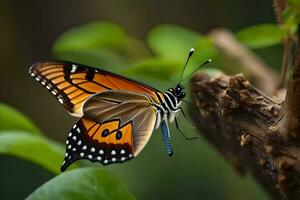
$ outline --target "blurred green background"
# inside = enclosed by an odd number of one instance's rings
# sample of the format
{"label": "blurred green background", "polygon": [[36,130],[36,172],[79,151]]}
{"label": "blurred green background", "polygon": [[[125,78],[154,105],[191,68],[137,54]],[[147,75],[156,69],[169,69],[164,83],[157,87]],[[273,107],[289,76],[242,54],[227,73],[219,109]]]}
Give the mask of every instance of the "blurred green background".
{"label": "blurred green background", "polygon": [[[162,90],[174,86],[190,48],[195,47],[196,53],[190,63],[189,72],[210,57],[215,60],[206,70],[212,74],[220,70],[225,71],[211,42],[205,35],[215,27],[225,27],[237,33],[241,40],[260,56],[277,71],[281,61],[280,32],[270,35],[271,40],[264,40],[260,46],[248,40],[247,33],[238,32],[243,28],[258,24],[276,24],[271,0],[265,1],[212,0],[208,1],[187,0],[183,1],[131,0],[89,0],[20,1],[14,0],[0,0],[0,82],[1,86],[0,99],[0,179],[0,199],[23,199],[45,182],[59,174],[60,163],[63,159],[64,151],[64,141],[70,128],[76,120],[69,115],[49,93],[28,76],[27,72],[30,65],[39,60],[52,58],[70,60],[99,67],[114,72],[124,74]],[[67,174],[65,179],[58,176],[30,197],[36,199],[50,195],[49,199],[56,197],[75,199],[101,199],[101,196],[80,196],[79,193],[87,191],[90,184],[98,192],[95,181],[100,180],[99,187],[110,194],[103,199],[119,199],[123,192],[130,198],[149,199],[268,199],[267,195],[250,175],[241,176],[202,138],[192,141],[186,141],[171,124],[171,138],[174,150],[174,157],[169,157],[165,152],[160,131],[155,131],[150,141],[140,155],[135,159],[120,165],[103,166],[86,162],[78,163],[82,166],[97,167],[90,170]],[[198,134],[184,118],[180,118],[180,124],[187,135],[192,136]],[[68,183],[77,193],[64,188]],[[53,188],[56,184],[57,188],[50,193],[47,188]],[[111,175],[117,178],[108,179]],[[112,192],[115,196],[110,196]]]}

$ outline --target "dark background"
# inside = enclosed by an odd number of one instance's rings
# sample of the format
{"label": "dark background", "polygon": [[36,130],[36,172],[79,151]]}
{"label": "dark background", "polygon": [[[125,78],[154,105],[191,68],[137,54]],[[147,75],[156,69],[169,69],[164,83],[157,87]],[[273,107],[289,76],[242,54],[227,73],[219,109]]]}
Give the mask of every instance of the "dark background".
{"label": "dark background", "polygon": [[[225,27],[234,31],[253,24],[269,22],[275,22],[272,6],[272,1],[250,0],[246,1],[232,0],[213,0],[205,1],[189,0],[181,1],[167,0],[163,1],[153,0],[112,0],[108,1],[98,0],[64,0],[42,1],[28,0],[24,1],[10,0],[0,0],[0,83],[1,87],[0,101],[11,105],[31,118],[35,123],[49,137],[63,142],[70,128],[75,121],[50,95],[30,78],[27,72],[30,65],[39,60],[53,58],[51,48],[56,38],[70,28],[90,21],[101,20],[114,22],[120,25],[131,35],[144,40],[151,28],[162,23],[174,23],[204,34],[217,27]],[[114,166],[109,169],[114,171],[129,184],[129,188],[140,199],[164,199],[170,197],[181,199],[191,199],[202,196],[211,199],[240,199],[242,194],[246,199],[267,197],[250,177],[242,178],[215,152],[211,146],[201,139],[202,146],[198,149],[199,143],[189,143],[185,141],[173,131],[175,145],[176,157],[172,161],[166,156],[161,143],[161,138],[155,135],[137,160],[123,166]],[[51,174],[29,163],[9,157],[0,157],[0,199],[16,199],[23,198],[31,192],[42,183],[50,178]],[[15,187],[15,181],[24,183],[24,187]]]}

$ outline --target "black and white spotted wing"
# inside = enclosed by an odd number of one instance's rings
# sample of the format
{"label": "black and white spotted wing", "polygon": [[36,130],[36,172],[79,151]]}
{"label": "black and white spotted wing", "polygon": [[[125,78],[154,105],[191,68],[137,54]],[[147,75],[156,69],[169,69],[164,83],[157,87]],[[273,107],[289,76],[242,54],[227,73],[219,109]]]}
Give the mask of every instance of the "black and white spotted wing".
{"label": "black and white spotted wing", "polygon": [[81,118],[73,127],[70,132],[66,141],[66,154],[63,163],[61,167],[61,171],[65,171],[71,164],[77,160],[82,159],[87,159],[93,162],[99,162],[105,165],[113,163],[121,163],[129,160],[133,158],[132,133],[132,127],[130,123],[126,124],[119,128],[120,122],[119,120],[114,120],[101,124],[85,118]]}
{"label": "black and white spotted wing", "polygon": [[82,117],[72,129],[67,139],[67,153],[61,169],[64,170],[73,162],[78,159],[87,159],[93,162],[98,161],[105,165],[113,163],[124,162],[138,155],[149,140],[154,128],[156,120],[156,111],[149,98],[149,96],[139,93],[126,91],[113,90],[100,93],[88,99],[83,108],[84,117]]}

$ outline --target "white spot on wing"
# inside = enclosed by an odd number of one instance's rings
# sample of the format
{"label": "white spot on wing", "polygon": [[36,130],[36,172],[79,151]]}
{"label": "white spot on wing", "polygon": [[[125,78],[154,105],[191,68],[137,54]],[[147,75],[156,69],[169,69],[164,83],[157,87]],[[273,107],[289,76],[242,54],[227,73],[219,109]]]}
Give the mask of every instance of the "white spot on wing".
{"label": "white spot on wing", "polygon": [[60,97],[58,100],[62,105],[64,103],[62,99]]}
{"label": "white spot on wing", "polygon": [[72,66],[71,73],[74,73],[76,71],[77,67],[78,66],[73,64]]}

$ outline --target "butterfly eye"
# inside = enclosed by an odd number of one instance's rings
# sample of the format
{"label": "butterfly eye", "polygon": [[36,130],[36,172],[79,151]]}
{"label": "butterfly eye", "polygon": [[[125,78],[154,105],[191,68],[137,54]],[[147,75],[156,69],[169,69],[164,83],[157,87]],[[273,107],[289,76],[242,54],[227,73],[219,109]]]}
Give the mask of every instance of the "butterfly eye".
{"label": "butterfly eye", "polygon": [[179,96],[181,92],[181,89],[179,88],[177,88],[173,91],[176,96]]}
{"label": "butterfly eye", "polygon": [[184,93],[183,91],[180,95],[180,98],[183,99],[186,95],[185,91]]}

